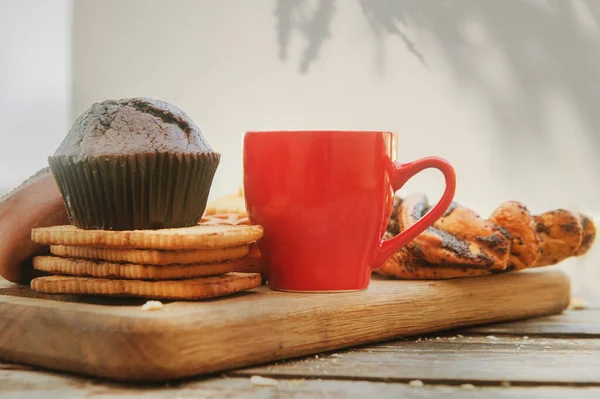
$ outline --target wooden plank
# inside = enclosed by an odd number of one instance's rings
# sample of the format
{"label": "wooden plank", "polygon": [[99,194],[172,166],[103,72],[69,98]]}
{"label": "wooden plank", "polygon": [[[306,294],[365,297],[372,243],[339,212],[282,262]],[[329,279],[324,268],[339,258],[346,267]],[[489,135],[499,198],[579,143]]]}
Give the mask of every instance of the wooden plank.
{"label": "wooden plank", "polygon": [[559,271],[536,271],[505,274],[480,278],[429,282],[413,281],[374,280],[369,289],[361,292],[326,294],[281,293],[262,287],[254,291],[218,300],[199,302],[175,302],[167,304],[163,311],[145,312],[129,303],[95,304],[60,302],[9,295],[0,296],[0,360],[15,362],[121,380],[146,380],[163,381],[204,374],[324,351],[387,340],[397,337],[504,320],[511,320],[560,312],[568,305],[570,291],[568,278]]}
{"label": "wooden plank", "polygon": [[533,398],[600,398],[600,387],[562,387],[558,386],[528,387],[477,386],[471,389],[445,385],[426,385],[422,387],[413,387],[407,384],[360,381],[316,380],[291,380],[287,379],[277,380],[275,386],[257,386],[252,384],[249,378],[215,378],[204,380],[187,382],[171,386],[127,386],[57,374],[33,371],[6,371],[0,368],[0,396],[13,399],[41,397],[51,399],[101,397],[121,397],[150,399],[170,397],[183,398],[235,398],[262,399],[282,397],[292,397],[296,399],[331,398],[394,398],[403,397],[426,398],[448,397],[457,398]]}
{"label": "wooden plank", "polygon": [[344,353],[318,355],[301,360],[239,370],[232,374],[237,376],[257,374],[282,378],[292,378],[298,376],[310,376],[314,378],[337,378],[403,382],[415,379],[431,382],[450,382],[471,383],[475,382],[498,383],[505,381],[530,384],[600,384],[600,339],[565,339],[547,338],[539,339],[491,336],[487,338],[482,336],[460,337],[445,337],[400,341],[374,347],[363,348]]}
{"label": "wooden plank", "polygon": [[534,319],[515,322],[492,324],[465,329],[459,332],[464,335],[469,334],[511,334],[535,336],[554,336],[577,337],[596,337],[600,338],[600,309],[587,309],[583,310],[569,310],[559,315],[548,316]]}
{"label": "wooden plank", "polygon": [[388,342],[372,346],[352,349],[350,353],[358,352],[377,353],[392,353],[414,351],[423,353],[430,352],[439,352],[490,351],[499,352],[507,351],[511,353],[515,352],[541,352],[562,353],[567,351],[600,352],[600,339],[575,339],[544,337],[514,336],[497,336],[493,335],[481,336],[463,336],[459,334],[447,334],[435,334],[425,337],[412,338]]}

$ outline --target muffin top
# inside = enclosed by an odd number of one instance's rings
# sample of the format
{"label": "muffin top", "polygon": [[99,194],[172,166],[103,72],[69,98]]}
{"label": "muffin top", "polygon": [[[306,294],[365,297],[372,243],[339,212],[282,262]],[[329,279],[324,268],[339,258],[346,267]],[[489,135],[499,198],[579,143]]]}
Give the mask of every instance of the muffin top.
{"label": "muffin top", "polygon": [[178,107],[160,100],[139,97],[116,100],[108,100],[94,104],[77,118],[68,134],[55,152],[53,156],[78,156],[82,157],[108,155],[166,152],[187,154],[192,153],[205,153],[213,151],[195,123]]}

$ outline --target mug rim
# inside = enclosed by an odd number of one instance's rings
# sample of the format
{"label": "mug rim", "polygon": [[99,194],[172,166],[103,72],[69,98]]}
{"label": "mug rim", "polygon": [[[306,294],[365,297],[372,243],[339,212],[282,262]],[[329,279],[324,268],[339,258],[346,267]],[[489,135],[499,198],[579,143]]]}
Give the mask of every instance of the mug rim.
{"label": "mug rim", "polygon": [[398,134],[389,130],[352,130],[330,129],[317,129],[313,130],[309,129],[291,129],[287,130],[252,130],[244,131],[243,135],[266,134],[282,134],[289,133],[312,134],[321,134],[328,133],[339,134],[343,133],[364,134],[391,134],[393,135]]}

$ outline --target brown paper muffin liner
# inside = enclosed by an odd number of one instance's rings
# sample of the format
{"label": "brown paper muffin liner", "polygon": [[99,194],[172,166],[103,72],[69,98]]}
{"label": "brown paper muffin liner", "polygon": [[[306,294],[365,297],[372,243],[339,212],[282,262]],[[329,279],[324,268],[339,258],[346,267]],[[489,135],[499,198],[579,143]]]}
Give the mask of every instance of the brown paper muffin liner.
{"label": "brown paper muffin liner", "polygon": [[145,153],[126,155],[110,155],[94,157],[49,156],[49,164],[64,200],[70,222],[79,228],[86,229],[121,230],[175,228],[193,226],[199,222],[204,212],[212,182],[220,160],[220,154],[216,153],[190,154]]}

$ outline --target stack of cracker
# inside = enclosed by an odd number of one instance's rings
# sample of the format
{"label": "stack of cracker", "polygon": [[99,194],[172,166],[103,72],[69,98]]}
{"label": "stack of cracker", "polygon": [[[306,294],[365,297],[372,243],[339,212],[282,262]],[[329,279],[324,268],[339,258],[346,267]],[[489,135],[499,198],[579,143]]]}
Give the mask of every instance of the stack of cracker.
{"label": "stack of cracker", "polygon": [[[250,225],[242,186],[236,192],[218,197],[208,203],[202,221],[203,223],[212,224],[243,225]],[[242,265],[240,271],[261,273],[264,281],[266,281],[266,274],[260,251],[256,242],[250,244],[249,254],[245,257],[249,260]]]}
{"label": "stack of cracker", "polygon": [[31,280],[31,287],[34,291],[57,294],[79,294],[141,297],[145,298],[191,300],[218,297],[255,288],[263,282],[259,273],[240,273],[248,268],[247,264],[253,260],[248,257],[250,244],[263,237],[263,230],[261,226],[237,225],[213,222],[185,228],[120,231],[80,229],[74,226],[59,226],[32,229],[32,241],[50,247],[50,255],[33,257],[33,264],[35,269],[51,274]]}
{"label": "stack of cracker", "polygon": [[243,189],[240,187],[237,192],[218,197],[208,203],[205,210],[204,216],[207,217],[227,218],[231,216],[237,217],[241,220],[247,220],[248,214],[246,208],[245,197],[244,199]]}

